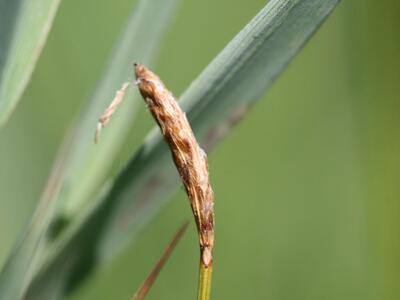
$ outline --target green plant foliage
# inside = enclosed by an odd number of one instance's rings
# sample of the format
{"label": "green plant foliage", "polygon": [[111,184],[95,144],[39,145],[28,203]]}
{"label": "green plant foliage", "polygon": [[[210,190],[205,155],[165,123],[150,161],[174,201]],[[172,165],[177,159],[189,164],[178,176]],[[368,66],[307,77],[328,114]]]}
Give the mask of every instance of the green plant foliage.
{"label": "green plant foliage", "polygon": [[[365,0],[343,1],[263,96],[251,108],[245,117],[217,147],[212,147],[246,109],[246,104],[236,111],[219,98],[226,93],[224,86],[233,79],[217,76],[222,87],[206,80],[204,97],[216,90],[213,100],[190,104],[190,84],[219,52],[268,1],[262,0],[185,0],[168,28],[158,61],[149,65],[178,97],[186,90],[183,101],[205,149],[209,151],[211,182],[215,192],[216,232],[215,266],[212,299],[265,299],[390,300],[400,299],[399,279],[400,275],[400,140],[399,61],[400,31],[400,2],[396,0]],[[134,125],[125,140],[121,152],[111,158],[112,168],[89,184],[93,187],[110,179],[108,184],[92,193],[83,171],[80,175],[83,190],[68,192],[65,178],[69,168],[78,168],[67,163],[58,168],[58,195],[41,197],[59,205],[49,208],[42,200],[37,215],[27,231],[23,229],[37,204],[56,153],[65,132],[72,124],[71,139],[65,139],[67,161],[74,161],[73,153],[77,152],[77,119],[83,125],[96,80],[105,76],[103,67],[111,48],[117,49],[118,33],[138,0],[70,0],[62,2],[50,34],[32,77],[12,117],[0,131],[0,263],[5,271],[10,265],[7,255],[13,253],[23,265],[34,263],[41,271],[28,266],[23,275],[34,274],[34,284],[30,285],[30,295],[37,299],[97,300],[130,299],[159,256],[174,230],[183,219],[190,219],[191,211],[184,191],[176,188],[178,180],[171,177],[170,187],[163,180],[177,174],[155,131],[142,148],[142,158],[136,153],[136,161],[155,160],[147,182],[127,172],[125,178],[127,185],[135,184],[138,197],[117,193],[112,178],[121,190],[125,183],[115,177],[154,124],[142,101],[132,111]],[[192,221],[184,238],[148,295],[147,300],[169,299],[180,300],[195,299],[198,277],[198,254],[195,225]],[[125,132],[113,130],[136,95],[132,88],[121,108],[105,129],[98,145],[80,152],[96,155],[114,142],[107,134],[124,136]],[[54,212],[65,228],[36,247],[34,243]],[[256,84],[234,80],[232,99],[240,103],[235,94],[246,96]],[[18,3],[18,0],[0,0],[0,25],[13,15],[4,13],[3,4]],[[95,112],[87,130],[88,145],[92,147],[96,118]],[[114,94],[115,90],[100,98],[99,111],[106,107]],[[75,283],[84,283],[78,287],[69,285],[70,294],[64,295],[66,281],[71,282],[71,274],[76,274]],[[30,244],[35,247],[11,248],[22,231],[26,232],[19,246]],[[90,265],[100,267],[83,281],[84,268]],[[126,64],[127,75],[113,89],[132,78],[130,61]],[[118,234],[113,246],[111,236],[105,236],[106,227]],[[147,19],[144,36],[156,18]],[[214,125],[201,125],[203,119],[215,119]],[[232,77],[239,78],[241,67],[232,70]],[[265,80],[247,74],[242,80]],[[116,197],[116,206],[108,194],[112,189]],[[274,64],[275,58],[271,58],[258,64]],[[177,191],[171,199],[167,203],[168,191]],[[144,162],[137,172],[143,174],[147,167]],[[312,9],[324,9],[313,1]],[[9,283],[2,281],[1,294]],[[1,44],[5,26],[0,26]],[[3,294],[0,299],[16,299]],[[204,112],[200,104],[211,109]],[[71,177],[70,183],[81,185]]]}
{"label": "green plant foliage", "polygon": [[[276,0],[270,2],[225,48],[190,86],[181,97],[180,103],[186,112],[189,120],[199,139],[206,149],[211,149],[245,113],[252,102],[258,100],[295,54],[299,52],[304,44],[338,2],[314,0],[306,1]],[[132,237],[125,231],[121,231],[120,226],[115,226],[119,220],[131,220],[131,230],[136,231],[139,224],[148,218],[151,211],[160,207],[163,200],[167,200],[165,196],[176,188],[179,182],[168,152],[156,127],[148,136],[144,143],[124,170],[116,179],[107,201],[112,202],[115,207],[112,211],[111,221],[103,238],[100,249],[100,257],[112,255],[114,249]],[[151,197],[143,198],[144,192],[150,185],[152,189]]]}
{"label": "green plant foliage", "polygon": [[[118,115],[117,120],[107,127],[107,131],[102,137],[101,145],[94,146],[93,141],[95,125],[101,112],[107,105],[121,82],[129,79],[132,68],[132,61],[137,59],[150,64],[154,60],[165,30],[176,5],[176,0],[161,1],[159,0],[139,1],[139,2],[128,22],[121,37],[117,43],[106,68],[102,78],[99,82],[86,110],[80,117],[72,134],[68,135],[65,141],[66,146],[62,148],[51,178],[48,183],[48,192],[44,193],[36,212],[24,235],[5,265],[0,276],[0,299],[20,299],[27,284],[30,280],[38,261],[46,250],[46,233],[51,222],[67,222],[65,209],[80,208],[72,205],[83,205],[83,200],[87,200],[103,183],[115,157],[124,139],[124,134],[133,121],[135,101],[128,99],[124,104],[122,113]],[[53,294],[57,296],[60,292],[60,275],[59,268],[51,281],[52,288],[46,289],[46,295]],[[61,218],[54,218],[59,206],[62,213]],[[148,23],[149,17],[157,17],[157,22]],[[64,207],[63,203],[69,203],[68,208]],[[145,31],[146,35],[141,34]]]}
{"label": "green plant foliage", "polygon": [[25,88],[28,83],[36,63],[46,41],[47,36],[52,24],[53,19],[59,6],[60,0],[12,0],[14,1],[1,0],[0,3],[0,127],[4,124],[15,107]]}
{"label": "green plant foliage", "polygon": [[[283,70],[337,4],[337,0],[272,0],[257,15],[226,47],[191,85],[183,95],[180,102],[186,111],[189,119],[202,143],[207,149],[211,149],[231,128],[244,114],[251,103],[259,99],[273,81]],[[126,167],[116,179],[110,190],[106,188],[104,193],[95,203],[78,213],[72,224],[60,238],[53,252],[44,265],[32,286],[31,293],[38,295],[47,289],[47,282],[57,271],[59,266],[72,257],[77,260],[80,267],[85,266],[86,271],[94,265],[99,265],[117,254],[122,247],[131,239],[140,227],[145,222],[158,210],[179,183],[170,157],[158,130],[154,129]],[[72,269],[71,273],[76,275],[75,280],[79,282],[87,274],[81,269]]]}

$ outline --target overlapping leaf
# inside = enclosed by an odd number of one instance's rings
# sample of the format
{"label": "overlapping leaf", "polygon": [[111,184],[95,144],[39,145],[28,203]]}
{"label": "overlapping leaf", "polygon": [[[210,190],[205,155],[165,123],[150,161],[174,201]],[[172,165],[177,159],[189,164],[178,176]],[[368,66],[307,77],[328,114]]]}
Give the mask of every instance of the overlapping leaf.
{"label": "overlapping leaf", "polygon": [[[86,109],[81,115],[74,130],[64,141],[66,146],[60,154],[47,188],[41,200],[33,218],[20,242],[16,246],[6,263],[0,275],[0,299],[20,299],[24,290],[42,257],[47,251],[49,241],[46,235],[50,224],[56,222],[55,217],[57,216],[59,223],[70,221],[69,217],[87,200],[96,195],[106,179],[115,157],[124,141],[125,134],[134,120],[135,106],[135,99],[132,99],[132,90],[126,97],[123,109],[116,119],[107,129],[106,133],[102,137],[102,144],[97,146],[93,145],[94,129],[101,111],[106,107],[121,83],[131,78],[132,62],[139,60],[151,64],[155,57],[168,23],[176,5],[177,0],[140,0],[127,23],[123,33],[116,45],[103,75]],[[59,275],[68,276],[68,271],[63,272],[59,270],[68,270],[68,262],[66,268],[62,265],[52,277],[51,284],[41,296],[43,300],[52,295],[60,295],[60,287],[64,285],[63,280]],[[158,21],[149,23],[149,19],[154,17]],[[62,211],[61,220],[56,212]]]}
{"label": "overlapping leaf", "polygon": [[[264,93],[325,19],[337,4],[339,0],[271,0],[258,14],[227,46],[210,64],[185,92],[180,101],[199,139],[207,150],[211,149],[233,126],[246,112],[251,104]],[[173,164],[161,136],[155,128],[149,135],[144,143],[126,167],[116,179],[114,184],[105,197],[101,197],[81,214],[79,223],[69,229],[37,277],[31,290],[38,291],[46,289],[48,278],[57,270],[57,266],[68,257],[68,253],[75,253],[80,262],[87,262],[94,259],[99,263],[114,255],[134,236],[141,224],[145,222],[168,200],[167,195],[176,189],[179,183]],[[81,280],[84,273],[75,272],[83,275],[76,279]]]}
{"label": "overlapping leaf", "polygon": [[44,45],[58,7],[61,0],[0,0],[0,127],[4,124],[15,107],[25,88],[30,78],[42,49]]}

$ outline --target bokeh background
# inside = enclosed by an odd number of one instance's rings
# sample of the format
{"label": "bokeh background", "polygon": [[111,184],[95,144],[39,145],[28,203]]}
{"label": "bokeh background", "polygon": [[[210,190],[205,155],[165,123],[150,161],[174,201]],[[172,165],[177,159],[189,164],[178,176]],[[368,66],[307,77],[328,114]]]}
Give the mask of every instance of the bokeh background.
{"label": "bokeh background", "polygon": [[[400,11],[400,2],[396,0],[354,0],[342,2],[332,15],[269,91],[210,157],[211,176],[216,196],[216,219],[217,231],[213,299],[400,299]],[[47,44],[31,81],[16,112],[0,136],[0,264],[4,262],[7,254],[29,218],[39,197],[62,137],[89,95],[103,69],[107,56],[135,2],[131,0],[70,0],[62,2]],[[178,96],[221,49],[267,2],[259,0],[183,0],[167,35],[155,69]],[[157,259],[179,224],[184,220],[192,218],[185,194],[181,189],[122,255],[100,270],[69,297],[74,300],[129,299]],[[196,294],[198,254],[195,229],[193,223],[149,294],[148,299],[194,299]],[[141,142],[153,123],[143,106],[119,160],[123,162]]]}

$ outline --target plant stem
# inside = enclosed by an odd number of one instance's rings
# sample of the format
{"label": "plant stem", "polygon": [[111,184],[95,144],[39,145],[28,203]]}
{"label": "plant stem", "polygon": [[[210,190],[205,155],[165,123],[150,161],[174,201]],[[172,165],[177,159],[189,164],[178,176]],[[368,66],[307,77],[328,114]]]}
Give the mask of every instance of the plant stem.
{"label": "plant stem", "polygon": [[212,263],[206,267],[201,258],[200,260],[199,277],[198,296],[198,300],[208,300],[210,299],[211,289],[212,277],[213,265]]}

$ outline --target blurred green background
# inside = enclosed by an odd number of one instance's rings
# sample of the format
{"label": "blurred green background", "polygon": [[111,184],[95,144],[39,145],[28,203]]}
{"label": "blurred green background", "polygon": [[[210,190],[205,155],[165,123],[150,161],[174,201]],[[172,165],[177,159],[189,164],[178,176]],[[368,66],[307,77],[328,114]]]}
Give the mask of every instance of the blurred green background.
{"label": "blurred green background", "polygon": [[[211,176],[216,196],[216,221],[217,229],[213,299],[400,299],[400,4],[398,0],[344,0],[273,87],[210,157]],[[0,135],[0,263],[4,262],[7,254],[29,218],[39,197],[62,137],[89,95],[103,68],[108,54],[135,2],[130,0],[69,0],[62,3],[53,28],[32,80],[15,114]],[[165,40],[155,69],[175,94],[179,95],[221,49],[267,2],[259,0],[183,0]],[[69,299],[129,299],[157,259],[179,224],[184,220],[192,218],[185,193],[181,190],[119,258],[100,270],[71,295]],[[150,292],[148,299],[194,299],[196,294],[198,253],[195,230],[193,223]],[[140,143],[153,122],[143,106],[120,160],[124,161]]]}

